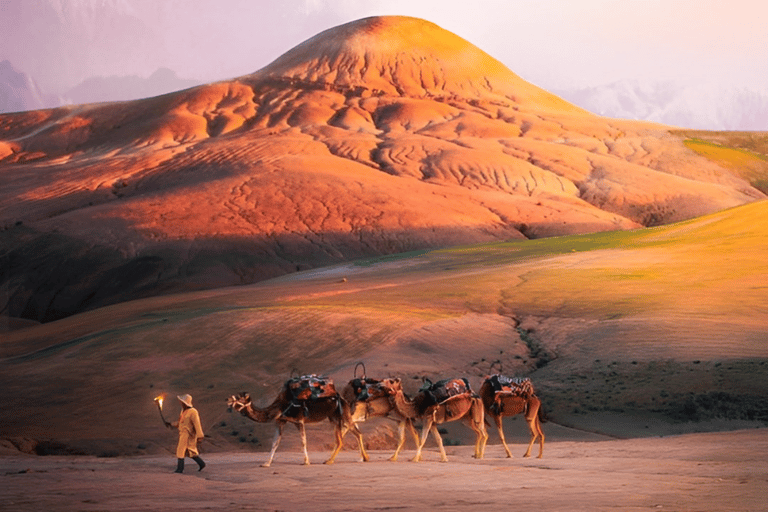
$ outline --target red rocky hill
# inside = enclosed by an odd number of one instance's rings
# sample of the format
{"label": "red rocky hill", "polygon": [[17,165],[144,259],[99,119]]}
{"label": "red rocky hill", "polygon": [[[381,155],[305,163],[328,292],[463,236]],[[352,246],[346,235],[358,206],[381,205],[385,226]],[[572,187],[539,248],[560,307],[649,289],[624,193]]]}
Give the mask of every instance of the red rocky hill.
{"label": "red rocky hill", "polygon": [[4,315],[45,322],[115,302],[159,294],[247,283],[298,270],[366,256],[494,240],[623,229],[672,222],[752,201],[765,196],[728,169],[694,153],[666,126],[594,116],[525,81],[475,46],[429,22],[401,16],[362,19],[318,34],[251,75],[143,100],[69,107],[0,116],[0,251],[3,261]]}

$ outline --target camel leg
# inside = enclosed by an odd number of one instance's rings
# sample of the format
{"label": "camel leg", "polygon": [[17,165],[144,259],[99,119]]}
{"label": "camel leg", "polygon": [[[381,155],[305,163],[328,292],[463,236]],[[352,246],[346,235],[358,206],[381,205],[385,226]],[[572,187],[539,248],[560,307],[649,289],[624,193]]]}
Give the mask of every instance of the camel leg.
{"label": "camel leg", "polygon": [[365,447],[362,433],[359,429],[356,424],[353,423],[350,429],[351,429],[358,441],[359,448],[361,456],[361,462],[365,462],[369,461],[369,457],[366,451]]}
{"label": "camel leg", "polygon": [[407,422],[407,426],[410,430],[412,437],[413,437],[415,446],[418,446],[419,440],[419,435],[416,430],[414,426],[413,421],[412,419],[407,419],[406,422]]}
{"label": "camel leg", "polygon": [[525,458],[530,457],[530,453],[533,445],[537,437],[538,437],[536,431],[534,424],[535,422],[535,418],[527,421],[531,436],[527,449],[523,457]]}
{"label": "camel leg", "polygon": [[307,447],[307,443],[305,425],[303,421],[299,421],[301,422],[296,423],[297,429],[299,430],[301,439],[304,456],[304,460],[303,465],[310,465]]}
{"label": "camel leg", "polygon": [[416,462],[421,461],[422,457],[422,450],[425,443],[430,430],[433,425],[433,421],[431,417],[427,417],[429,418],[425,418],[424,423],[422,429],[421,437],[417,445],[417,449],[416,454],[412,460],[412,461]]}
{"label": "camel leg", "polygon": [[431,429],[434,438],[438,445],[441,457],[440,462],[448,462],[448,460],[444,447],[441,436],[438,430],[436,423],[433,423]]}
{"label": "camel leg", "polygon": [[476,401],[478,413],[477,425],[480,431],[481,437],[480,441],[479,454],[479,459],[483,459],[485,449],[489,436],[486,427],[484,411],[484,408],[481,400],[477,399]]}
{"label": "camel leg", "polygon": [[[403,446],[405,441],[405,430],[406,426],[405,423],[409,420],[404,420],[398,423],[398,433],[399,435],[398,440],[398,444],[394,453],[389,460],[395,462],[396,462],[398,457],[399,453]],[[418,439],[417,441],[417,447],[418,445]]]}
{"label": "camel leg", "polygon": [[536,441],[537,436],[539,439],[539,455],[537,458],[542,458],[544,454],[544,432],[541,428],[541,424],[539,421],[538,411],[534,411],[533,418],[525,418],[528,423],[528,428],[531,432],[531,440],[528,444],[528,448],[523,456],[524,457],[531,457],[531,449]]}
{"label": "camel leg", "polygon": [[279,422],[276,425],[275,433],[274,435],[272,448],[268,459],[261,467],[269,467],[271,464],[281,439],[283,427],[283,423]]}
{"label": "camel leg", "polygon": [[507,458],[514,458],[506,442],[502,422],[502,417],[499,413],[499,415],[493,415],[498,430],[501,441],[506,452]]}
{"label": "camel leg", "polygon": [[398,455],[400,451],[404,445],[405,439],[405,429],[408,428],[409,429],[414,441],[414,445],[418,447],[420,443],[419,435],[416,430],[411,419],[405,419],[399,423],[398,431],[399,433],[399,443],[395,453],[389,460],[393,461],[397,461]]}
{"label": "camel leg", "polygon": [[331,455],[323,464],[333,464],[337,455],[340,451],[342,446],[343,438],[343,433],[345,433],[345,429],[339,425],[335,425],[335,432],[334,430],[336,443]]}
{"label": "camel leg", "polygon": [[488,436],[485,426],[482,405],[479,401],[473,401],[473,404],[469,412],[470,416],[464,418],[468,425],[476,434],[476,440],[474,458],[481,459],[484,457],[484,451]]}
{"label": "camel leg", "polygon": [[543,449],[545,438],[540,422],[538,415],[537,414],[535,421],[536,428],[539,435],[540,443],[540,447],[539,454],[537,458],[542,458],[543,456]]}
{"label": "camel leg", "polygon": [[484,459],[484,452],[485,448],[488,438],[488,434],[485,428],[484,422],[482,422],[476,425],[477,438],[475,458],[480,459]]}

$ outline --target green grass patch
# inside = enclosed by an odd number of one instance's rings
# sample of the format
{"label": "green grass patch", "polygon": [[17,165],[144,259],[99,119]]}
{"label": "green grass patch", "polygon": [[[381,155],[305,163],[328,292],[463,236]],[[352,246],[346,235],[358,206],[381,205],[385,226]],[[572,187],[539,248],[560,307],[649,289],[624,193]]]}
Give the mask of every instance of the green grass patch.
{"label": "green grass patch", "polygon": [[751,185],[764,193],[768,193],[768,133],[732,132],[699,132],[672,132],[684,137],[683,144],[696,153],[728,169],[748,181]]}

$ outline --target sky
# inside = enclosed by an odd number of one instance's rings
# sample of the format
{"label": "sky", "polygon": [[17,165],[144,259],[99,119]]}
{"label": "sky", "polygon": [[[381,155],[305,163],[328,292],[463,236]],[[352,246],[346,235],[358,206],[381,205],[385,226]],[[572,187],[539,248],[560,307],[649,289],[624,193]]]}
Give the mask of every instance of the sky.
{"label": "sky", "polygon": [[504,63],[513,72],[538,85],[551,88],[596,84],[625,79],[726,82],[764,88],[768,78],[768,2],[745,0],[279,0],[0,0],[0,60],[8,58],[17,69],[30,74],[43,85],[74,85],[88,76],[129,75],[147,76],[161,66],[174,70],[180,77],[209,82],[255,72],[292,47],[325,29],[367,16],[389,14],[409,15],[427,19],[466,39]]}
{"label": "sky", "polygon": [[[669,81],[684,85],[715,85],[756,90],[768,101],[768,2],[749,0],[278,0],[0,0],[0,61],[8,59],[16,70],[29,74],[47,93],[62,94],[91,76],[149,76],[160,68],[170,68],[181,78],[206,83],[246,75],[260,69],[291,48],[322,31],[347,22],[373,15],[406,15],[424,18],[462,37],[493,56],[522,78],[551,91],[598,86],[617,81],[636,81],[650,84]],[[685,98],[693,111],[711,109],[712,95]]]}

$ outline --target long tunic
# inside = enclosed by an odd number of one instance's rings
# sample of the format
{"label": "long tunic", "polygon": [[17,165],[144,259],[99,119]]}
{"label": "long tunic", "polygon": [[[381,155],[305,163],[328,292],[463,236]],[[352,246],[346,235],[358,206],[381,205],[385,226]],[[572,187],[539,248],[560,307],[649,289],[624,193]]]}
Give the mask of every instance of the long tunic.
{"label": "long tunic", "polygon": [[204,436],[200,421],[199,412],[194,408],[189,408],[182,411],[180,415],[178,424],[179,434],[179,441],[177,447],[176,454],[177,458],[183,458],[187,456],[193,457],[198,455],[197,444],[197,440],[203,438]]}

